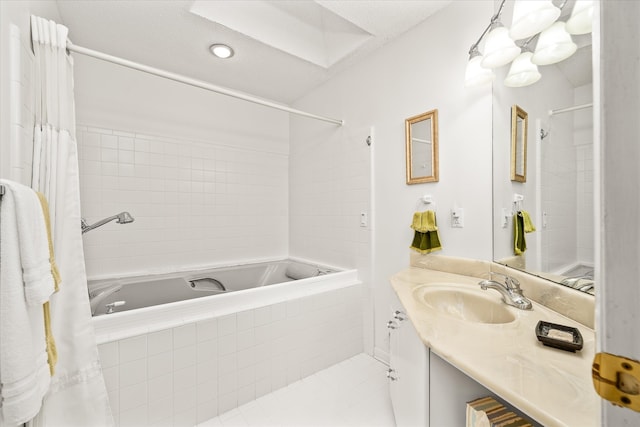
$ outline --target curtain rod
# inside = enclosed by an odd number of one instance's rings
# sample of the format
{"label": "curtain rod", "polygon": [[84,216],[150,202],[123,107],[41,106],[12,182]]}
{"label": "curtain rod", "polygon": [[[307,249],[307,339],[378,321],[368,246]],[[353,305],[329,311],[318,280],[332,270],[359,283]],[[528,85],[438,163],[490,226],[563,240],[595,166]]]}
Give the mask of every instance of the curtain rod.
{"label": "curtain rod", "polygon": [[228,88],[211,84],[207,82],[195,79],[142,64],[76,45],[67,40],[67,50],[73,52],[120,65],[136,70],[144,72],[178,82],[221,94],[283,111],[302,116],[327,122],[342,126],[345,122],[339,119],[335,119],[313,114],[299,110],[265,99],[238,92]]}
{"label": "curtain rod", "polygon": [[579,105],[572,107],[562,108],[564,109],[549,110],[549,116],[554,116],[552,115],[579,110],[591,107],[594,105],[591,103],[587,103],[585,104]]}

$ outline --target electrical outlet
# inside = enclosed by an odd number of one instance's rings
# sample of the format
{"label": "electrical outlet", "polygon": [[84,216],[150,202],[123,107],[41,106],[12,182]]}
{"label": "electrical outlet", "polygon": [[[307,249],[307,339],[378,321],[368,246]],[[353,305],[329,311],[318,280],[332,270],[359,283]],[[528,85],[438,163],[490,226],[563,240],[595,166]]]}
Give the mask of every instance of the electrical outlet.
{"label": "electrical outlet", "polygon": [[451,227],[454,228],[463,228],[464,226],[464,209],[462,208],[456,208],[451,211]]}
{"label": "electrical outlet", "polygon": [[360,215],[360,227],[367,227],[368,223],[368,217],[366,212],[361,212]]}

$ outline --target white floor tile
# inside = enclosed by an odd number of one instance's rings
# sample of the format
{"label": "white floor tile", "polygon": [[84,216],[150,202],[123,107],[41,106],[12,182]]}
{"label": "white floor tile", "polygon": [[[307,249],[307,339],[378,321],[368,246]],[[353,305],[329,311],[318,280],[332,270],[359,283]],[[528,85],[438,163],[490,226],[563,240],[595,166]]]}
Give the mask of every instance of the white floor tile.
{"label": "white floor tile", "polygon": [[388,386],[385,374],[386,366],[366,354],[360,354],[350,359],[346,360],[278,390],[274,391],[198,425],[198,427],[229,427],[233,426],[248,427],[355,427],[359,426],[396,427],[388,391]]}

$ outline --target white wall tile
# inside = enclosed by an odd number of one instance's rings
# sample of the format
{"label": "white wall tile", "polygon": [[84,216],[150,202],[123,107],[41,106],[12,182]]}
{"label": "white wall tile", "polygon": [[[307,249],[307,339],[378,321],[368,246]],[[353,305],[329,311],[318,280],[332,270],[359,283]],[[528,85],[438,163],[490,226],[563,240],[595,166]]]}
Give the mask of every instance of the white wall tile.
{"label": "white wall tile", "polygon": [[148,419],[148,409],[147,405],[143,405],[132,409],[125,410],[120,413],[119,420],[119,425],[122,427],[138,427],[142,426],[147,425]]}
{"label": "white wall tile", "polygon": [[232,314],[218,318],[218,335],[221,337],[228,335],[235,334],[236,330],[236,314]]}
{"label": "white wall tile", "polygon": [[139,383],[137,384],[120,388],[119,393],[120,409],[120,413],[131,409],[136,408],[147,403],[147,383]]}
{"label": "white wall tile", "polygon": [[107,368],[117,366],[119,362],[119,342],[110,342],[98,346],[100,360],[102,368]]}
{"label": "white wall tile", "polygon": [[154,426],[162,425],[162,420],[169,420],[169,423],[172,424],[173,408],[173,402],[172,397],[167,396],[161,399],[155,400],[150,399],[148,407],[148,419],[150,424]]}
{"label": "white wall tile", "polygon": [[148,375],[149,378],[153,378],[165,375],[173,372],[174,368],[173,360],[174,356],[173,352],[164,352],[148,357],[147,363]]}
{"label": "white wall tile", "polygon": [[135,360],[147,357],[147,336],[143,335],[122,340],[119,343],[119,362],[124,363]]}
{"label": "white wall tile", "polygon": [[147,380],[147,359],[143,358],[129,362],[120,364],[119,369],[120,387],[124,387],[144,382]]}
{"label": "white wall tile", "polygon": [[197,355],[196,349],[196,345],[189,346],[183,347],[174,350],[174,370],[178,370],[187,367],[196,365]]}
{"label": "white wall tile", "polygon": [[148,346],[148,354],[153,355],[169,351],[173,349],[173,329],[168,329],[149,334],[147,346]]}
{"label": "white wall tile", "polygon": [[195,391],[196,381],[196,365],[174,371],[173,379],[174,389],[174,394],[175,394],[183,390],[193,388]]}
{"label": "white wall tile", "polygon": [[149,379],[147,384],[148,386],[148,400],[150,403],[168,398],[172,398],[173,394],[173,373],[169,373],[164,375]]}
{"label": "white wall tile", "polygon": [[182,347],[196,344],[196,324],[188,324],[183,326],[177,327],[173,329],[173,338],[174,348],[178,348]]}

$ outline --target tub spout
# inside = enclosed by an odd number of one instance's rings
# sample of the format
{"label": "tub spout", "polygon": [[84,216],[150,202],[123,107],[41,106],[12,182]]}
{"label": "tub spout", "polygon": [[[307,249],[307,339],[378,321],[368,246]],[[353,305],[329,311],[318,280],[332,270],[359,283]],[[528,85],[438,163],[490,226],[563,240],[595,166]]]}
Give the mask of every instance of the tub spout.
{"label": "tub spout", "polygon": [[89,290],[89,298],[90,302],[91,314],[94,315],[100,303],[106,298],[116,292],[120,291],[122,288],[122,284],[118,283],[110,283],[110,284],[98,287]]}

